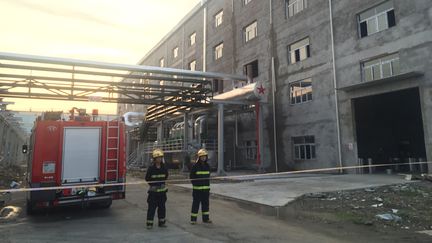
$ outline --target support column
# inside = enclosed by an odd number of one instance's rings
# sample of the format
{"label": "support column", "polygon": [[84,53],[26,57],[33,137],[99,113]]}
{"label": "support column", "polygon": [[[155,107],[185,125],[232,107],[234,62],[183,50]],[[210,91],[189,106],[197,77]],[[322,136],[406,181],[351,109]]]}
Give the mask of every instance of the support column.
{"label": "support column", "polygon": [[256,113],[256,127],[257,147],[257,168],[259,172],[262,172],[263,170],[262,155],[263,141],[262,136],[263,138],[263,121],[262,108],[261,104],[257,101],[255,105]]}
{"label": "support column", "polygon": [[261,103],[259,103],[260,110],[259,117],[259,125],[258,129],[259,133],[259,138],[258,142],[260,149],[259,157],[260,159],[260,165],[259,170],[261,173],[264,169],[263,161],[263,150],[264,146],[263,135],[264,135],[263,130],[264,125],[263,118],[263,111]]}
{"label": "support column", "polygon": [[222,104],[218,104],[218,160],[217,175],[220,176],[226,175],[225,171],[224,170],[224,105]]}
{"label": "support column", "polygon": [[159,122],[158,126],[157,127],[157,140],[158,142],[162,142],[163,138],[163,122]]}
{"label": "support column", "polygon": [[238,114],[236,111],[235,116],[235,136],[234,153],[234,163],[233,168],[230,169],[236,168],[237,165],[238,153],[239,140],[238,137]]}
{"label": "support column", "polygon": [[187,158],[189,158],[188,150],[189,134],[189,116],[187,112],[185,112],[183,117],[184,122],[183,139],[183,152],[182,167],[182,171],[185,172]]}

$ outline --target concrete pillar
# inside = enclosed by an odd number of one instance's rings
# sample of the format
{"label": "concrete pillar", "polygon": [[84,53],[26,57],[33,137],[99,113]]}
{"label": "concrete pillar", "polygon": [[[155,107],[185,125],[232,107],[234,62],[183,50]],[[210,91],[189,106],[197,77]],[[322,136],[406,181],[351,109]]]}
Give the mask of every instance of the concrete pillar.
{"label": "concrete pillar", "polygon": [[225,171],[224,170],[224,105],[222,104],[218,104],[218,160],[217,175],[219,176],[226,175]]}
{"label": "concrete pillar", "polygon": [[263,137],[264,133],[263,135],[263,111],[261,103],[258,103],[259,108],[258,121],[258,127],[259,137],[258,142],[257,140],[260,149],[260,153],[258,154],[260,163],[259,166],[258,170],[261,172],[262,172],[264,167],[263,166],[264,161],[263,160],[263,150],[264,146]]}
{"label": "concrete pillar", "polygon": [[373,163],[372,158],[368,158],[368,162],[369,168],[368,166],[369,170],[369,174],[373,174],[373,169],[374,171],[373,167]]}
{"label": "concrete pillar", "polygon": [[189,134],[189,116],[187,112],[185,112],[183,118],[184,123],[183,138],[183,153],[182,166],[182,170],[185,171],[186,167],[186,158],[188,158],[188,152]]}
{"label": "concrete pillar", "polygon": [[237,164],[238,150],[239,143],[238,128],[238,114],[236,111],[235,116],[235,135],[234,133],[235,138],[234,153],[234,159],[233,168],[230,169],[236,168]]}
{"label": "concrete pillar", "polygon": [[157,126],[157,141],[160,142],[163,140],[163,122],[160,122]]}

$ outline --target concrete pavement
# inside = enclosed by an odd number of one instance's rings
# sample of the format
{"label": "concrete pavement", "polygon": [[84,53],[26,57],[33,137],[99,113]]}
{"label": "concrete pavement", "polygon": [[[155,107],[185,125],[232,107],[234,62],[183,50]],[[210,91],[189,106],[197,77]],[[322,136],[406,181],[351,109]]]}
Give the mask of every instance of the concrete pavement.
{"label": "concrete pavement", "polygon": [[[211,186],[211,193],[216,196],[273,207],[280,207],[285,206],[297,198],[305,194],[312,193],[359,189],[364,188],[381,186],[393,184],[407,183],[403,176],[393,175],[355,175],[351,174],[345,175],[309,175],[300,177],[296,175],[281,178],[277,178],[270,176],[258,177],[247,177],[246,181],[239,183],[222,183],[218,184],[214,183]],[[191,184],[177,184],[175,186],[187,189],[191,189]]]}
{"label": "concrete pavement", "polygon": [[[269,217],[257,214],[242,208],[235,203],[216,199],[211,201],[211,217],[215,224],[205,225],[200,222],[196,225],[189,225],[190,216],[191,194],[172,190],[168,192],[167,213],[167,228],[160,228],[156,227],[151,230],[145,229],[145,222],[147,206],[146,199],[146,187],[141,185],[134,185],[127,188],[127,200],[113,201],[113,206],[107,210],[95,210],[75,208],[68,208],[51,211],[47,213],[29,217],[25,215],[14,221],[0,224],[0,242],[4,243],[41,242],[47,243],[68,242],[153,242],[315,242],[349,242],[341,235],[333,236],[317,232],[301,225],[291,224]],[[16,201],[15,195],[12,204],[24,206],[24,201]]]}

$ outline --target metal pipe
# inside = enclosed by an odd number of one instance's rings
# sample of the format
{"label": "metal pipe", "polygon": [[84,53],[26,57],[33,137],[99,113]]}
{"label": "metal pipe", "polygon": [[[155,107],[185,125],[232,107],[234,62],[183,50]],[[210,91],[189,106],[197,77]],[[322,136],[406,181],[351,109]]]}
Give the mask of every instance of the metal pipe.
{"label": "metal pipe", "polygon": [[207,36],[207,7],[204,7],[203,12],[203,46],[203,72],[207,71],[206,70],[206,54]]}
{"label": "metal pipe", "polygon": [[[126,126],[139,126],[142,122],[145,116],[145,113],[139,112],[128,112],[123,115],[124,121]],[[131,119],[132,116],[132,119],[138,119],[138,121],[133,122],[129,119]]]}
{"label": "metal pipe", "polygon": [[232,168],[236,168],[237,162],[237,150],[239,145],[238,132],[238,114],[239,113],[235,112],[235,137],[234,154],[234,167]]}
{"label": "metal pipe", "polygon": [[218,103],[218,158],[217,175],[221,176],[226,174],[224,170],[224,104],[220,103],[219,105]]}
{"label": "metal pipe", "polygon": [[275,67],[274,58],[273,56],[271,60],[272,62],[272,94],[273,122],[273,134],[274,150],[275,170],[275,172],[278,172],[278,159],[277,140],[277,130],[276,105],[276,101],[275,97],[276,93],[276,86]]}
{"label": "metal pipe", "polygon": [[[334,94],[335,101],[336,123],[337,129],[338,151],[339,167],[343,167],[342,157],[341,144],[341,134],[340,130],[339,111],[338,97],[337,80],[336,72],[335,55],[334,34],[333,27],[332,0],[328,0],[329,6],[330,25],[331,39],[332,61],[333,74]],[[339,173],[341,173],[344,171],[340,168]]]}
{"label": "metal pipe", "polygon": [[182,161],[182,170],[185,171],[186,165],[185,157],[186,159],[188,156],[188,144],[189,126],[188,113],[186,112],[184,112],[184,120],[183,139],[183,147],[184,155]]}
{"label": "metal pipe", "polygon": [[139,65],[119,64],[103,62],[91,61],[74,59],[66,58],[59,58],[42,56],[19,54],[16,53],[0,52],[0,59],[7,60],[29,62],[50,64],[65,65],[69,65],[83,67],[117,70],[135,72],[144,72],[157,74],[172,75],[184,76],[202,78],[220,79],[224,79],[242,81],[248,81],[247,77],[243,75],[236,75],[226,74],[211,72],[206,72],[186,70],[171,68],[165,68],[149,66]]}

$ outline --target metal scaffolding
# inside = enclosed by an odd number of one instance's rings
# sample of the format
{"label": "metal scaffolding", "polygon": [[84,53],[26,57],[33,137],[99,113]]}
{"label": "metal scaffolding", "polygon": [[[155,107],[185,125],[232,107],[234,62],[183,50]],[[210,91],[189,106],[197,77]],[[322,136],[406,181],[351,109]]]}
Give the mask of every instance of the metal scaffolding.
{"label": "metal scaffolding", "polygon": [[138,104],[152,105],[148,108],[147,118],[150,120],[193,107],[208,107],[213,96],[212,81],[217,80],[247,81],[246,77],[218,73],[204,72],[136,65],[128,65],[47,57],[0,52],[0,97],[11,98],[43,99],[77,101],[94,101],[111,103]]}

